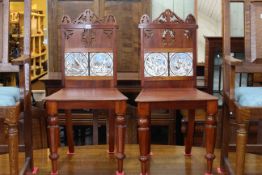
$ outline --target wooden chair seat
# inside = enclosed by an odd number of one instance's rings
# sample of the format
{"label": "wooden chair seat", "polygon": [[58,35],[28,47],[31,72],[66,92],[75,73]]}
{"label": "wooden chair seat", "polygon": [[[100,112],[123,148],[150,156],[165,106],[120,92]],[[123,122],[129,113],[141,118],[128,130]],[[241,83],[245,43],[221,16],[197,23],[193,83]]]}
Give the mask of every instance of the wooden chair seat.
{"label": "wooden chair seat", "polygon": [[204,102],[213,100],[217,100],[217,97],[214,96],[199,90],[195,88],[144,88],[146,89],[142,89],[136,99],[136,102],[184,102],[193,102],[191,101],[200,102]]}
{"label": "wooden chair seat", "polygon": [[68,101],[72,102],[77,101],[112,101],[123,100],[127,100],[127,98],[116,88],[63,88],[57,92],[45,98],[45,100],[52,101],[64,101],[62,102]]}
{"label": "wooden chair seat", "polygon": [[[232,174],[241,175],[245,174],[245,158],[248,136],[248,129],[250,120],[262,119],[261,113],[262,109],[262,87],[244,87],[236,88],[235,79],[237,73],[248,73],[251,75],[255,73],[262,73],[262,66],[261,62],[262,58],[261,46],[262,42],[261,31],[262,22],[261,18],[262,8],[262,1],[252,1],[250,0],[238,2],[243,3],[244,24],[245,57],[243,61],[235,58],[231,56],[231,46],[230,39],[231,33],[230,26],[230,0],[222,0],[223,14],[223,64],[224,69],[223,82],[223,95],[224,93],[223,103],[222,134],[222,138],[221,159],[219,171],[228,174]],[[229,147],[229,134],[231,126],[231,123],[235,123],[235,127],[237,128],[236,135],[236,155],[235,170],[231,165],[231,163],[228,157]],[[256,149],[262,149],[258,145]]]}

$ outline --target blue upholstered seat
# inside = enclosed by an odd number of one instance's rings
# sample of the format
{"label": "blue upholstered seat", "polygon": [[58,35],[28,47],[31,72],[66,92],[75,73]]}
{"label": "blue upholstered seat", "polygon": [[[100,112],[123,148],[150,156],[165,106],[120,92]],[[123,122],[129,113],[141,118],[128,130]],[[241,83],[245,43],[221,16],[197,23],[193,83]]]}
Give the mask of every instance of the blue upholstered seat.
{"label": "blue upholstered seat", "polygon": [[13,87],[0,87],[0,106],[11,106],[15,105],[18,100],[19,102],[20,97],[20,93],[19,88]]}
{"label": "blue upholstered seat", "polygon": [[254,107],[261,107],[262,105],[262,87],[239,87],[235,89],[235,99],[241,106]]}

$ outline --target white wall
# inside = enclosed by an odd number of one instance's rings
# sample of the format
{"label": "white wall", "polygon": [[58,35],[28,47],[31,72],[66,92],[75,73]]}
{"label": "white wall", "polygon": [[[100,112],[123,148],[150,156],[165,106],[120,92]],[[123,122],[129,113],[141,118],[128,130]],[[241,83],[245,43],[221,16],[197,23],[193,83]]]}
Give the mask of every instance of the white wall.
{"label": "white wall", "polygon": [[170,9],[176,13],[176,14],[182,18],[184,18],[190,13],[194,14],[194,0],[152,0],[152,17],[153,19],[157,18],[160,14],[162,12],[166,9]]}
{"label": "white wall", "polygon": [[[205,41],[204,36],[222,36],[222,13],[221,0],[198,0],[198,14],[197,18],[199,27],[198,30],[198,62],[204,62],[205,56]],[[168,8],[174,11],[180,17],[184,18],[190,13],[194,14],[194,0],[152,0],[152,19],[156,18],[163,11]],[[244,26],[243,17],[243,5],[240,3],[231,3],[231,36],[243,36],[243,30]]]}
{"label": "white wall", "polygon": [[3,6],[1,5],[3,5],[1,1],[0,3],[0,63],[2,60],[2,52],[3,46],[2,47],[3,38],[2,34],[3,30],[2,32],[3,25],[2,23],[3,21],[3,13],[2,15],[3,9],[2,10]]}

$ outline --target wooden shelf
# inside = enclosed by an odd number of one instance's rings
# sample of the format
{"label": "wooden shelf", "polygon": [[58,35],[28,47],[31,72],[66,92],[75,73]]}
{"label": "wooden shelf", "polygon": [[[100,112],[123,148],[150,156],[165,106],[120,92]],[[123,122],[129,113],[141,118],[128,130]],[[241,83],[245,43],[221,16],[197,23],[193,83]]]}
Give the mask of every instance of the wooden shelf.
{"label": "wooden shelf", "polygon": [[[45,16],[42,11],[35,11],[31,13],[31,79],[32,81],[37,79],[47,73],[47,48],[44,44],[44,34],[43,30],[44,26],[44,20]],[[24,35],[23,31],[24,19],[24,12],[11,12],[11,22],[17,27],[15,31],[19,31],[16,33],[11,34],[12,37],[17,39],[19,42],[21,46],[22,49],[23,47],[23,39]]]}

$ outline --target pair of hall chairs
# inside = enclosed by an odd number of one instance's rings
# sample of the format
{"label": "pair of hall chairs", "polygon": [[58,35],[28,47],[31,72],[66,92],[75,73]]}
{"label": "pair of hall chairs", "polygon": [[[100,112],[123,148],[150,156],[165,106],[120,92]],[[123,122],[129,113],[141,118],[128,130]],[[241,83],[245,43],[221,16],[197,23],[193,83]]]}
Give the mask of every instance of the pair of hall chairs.
{"label": "pair of hall chairs", "polygon": [[[48,116],[48,123],[50,150],[50,157],[52,164],[51,174],[58,174],[58,146],[59,142],[58,109],[64,109],[66,116],[66,125],[69,154],[74,154],[74,147],[72,129],[72,109],[106,109],[110,111],[108,116],[109,128],[109,153],[115,153],[117,160],[117,169],[116,174],[124,174],[123,167],[125,140],[126,120],[125,118],[127,98],[116,88],[117,79],[116,75],[117,71],[117,52],[116,41],[118,25],[114,16],[109,15],[102,18],[97,17],[91,10],[86,10],[73,22],[69,16],[64,16],[60,25],[61,37],[61,46],[62,80],[64,88],[53,94],[45,98]],[[157,19],[153,21],[146,15],[142,16],[139,24],[141,41],[141,49],[140,74],[142,90],[136,99],[138,106],[138,133],[140,149],[141,174],[145,175],[149,173],[150,142],[150,111],[156,109],[166,109],[170,110],[179,109],[189,109],[189,127],[186,142],[185,155],[190,156],[191,154],[195,109],[201,108],[207,111],[206,125],[207,173],[212,174],[212,164],[214,157],[214,150],[216,131],[217,98],[196,89],[196,50],[197,46],[196,41],[196,37],[197,25],[194,17],[190,15],[184,20],[179,17],[170,10],[165,10]]]}

